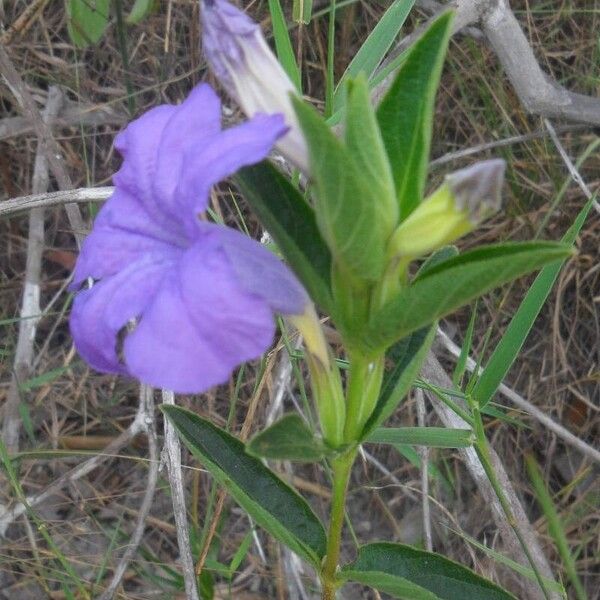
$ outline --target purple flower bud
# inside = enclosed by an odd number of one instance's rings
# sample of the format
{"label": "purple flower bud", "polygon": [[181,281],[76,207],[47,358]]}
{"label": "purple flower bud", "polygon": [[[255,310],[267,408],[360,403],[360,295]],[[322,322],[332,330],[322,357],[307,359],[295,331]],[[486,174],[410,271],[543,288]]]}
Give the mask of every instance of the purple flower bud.
{"label": "purple flower bud", "polygon": [[277,148],[293,163],[304,172],[308,173],[308,151],[289,96],[298,92],[265,41],[259,26],[244,13],[224,0],[201,0],[202,7],[203,41],[204,52],[211,68],[220,82],[240,106],[247,116],[252,117],[258,112],[269,113],[282,113],[290,131],[277,143]]}
{"label": "purple flower bud", "polygon": [[[165,105],[157,107],[131,123],[116,139],[115,145],[125,160],[114,178],[115,192],[102,208],[78,258],[71,290],[79,290],[89,280],[95,281],[91,288],[80,290],[75,297],[70,324],[77,349],[92,367],[104,372],[130,374],[145,383],[183,393],[200,392],[226,380],[236,366],[263,353],[272,342],[275,330],[273,312],[299,316],[310,306],[305,290],[285,265],[264,247],[234,230],[199,220],[198,214],[206,209],[211,186],[243,166],[253,164],[265,158],[276,140],[288,130],[281,117],[260,115],[236,127],[221,131],[219,100],[208,85],[199,85],[180,106]],[[122,333],[125,341],[118,348]]]}

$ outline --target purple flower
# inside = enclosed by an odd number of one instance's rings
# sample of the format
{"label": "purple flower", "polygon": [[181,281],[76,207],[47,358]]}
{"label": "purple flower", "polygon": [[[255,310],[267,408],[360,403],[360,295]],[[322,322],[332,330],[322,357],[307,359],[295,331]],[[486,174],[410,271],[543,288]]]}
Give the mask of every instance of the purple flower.
{"label": "purple flower", "polygon": [[259,112],[272,113],[283,113],[290,130],[277,144],[277,148],[293,163],[304,172],[308,173],[309,165],[307,145],[301,132],[291,100],[290,94],[298,94],[293,84],[265,41],[259,26],[244,13],[225,0],[202,0],[203,47],[209,65],[220,82],[240,106],[249,118]]}
{"label": "purple flower", "polygon": [[211,186],[240,168],[264,159],[277,139],[288,131],[281,116],[260,114],[236,127],[221,131],[219,99],[208,85],[197,86],[180,106],[161,105],[131,123],[114,141],[125,161],[114,177],[115,191],[100,212],[78,258],[71,289],[83,289],[76,295],[71,316],[71,331],[80,354],[98,371],[131,375],[148,384],[182,393],[200,392],[226,380],[236,366],[263,353],[272,342],[275,330],[273,313],[300,314],[310,305],[305,291],[284,264],[261,245],[232,229],[199,220],[198,215],[206,209]]}

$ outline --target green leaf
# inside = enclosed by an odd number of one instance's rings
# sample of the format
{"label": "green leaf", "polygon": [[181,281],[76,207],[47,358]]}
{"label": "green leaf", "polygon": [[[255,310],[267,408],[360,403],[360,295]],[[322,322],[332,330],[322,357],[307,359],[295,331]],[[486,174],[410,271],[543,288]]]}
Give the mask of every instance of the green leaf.
{"label": "green leaf", "polygon": [[293,7],[292,14],[293,20],[297,23],[301,23],[306,24],[310,23],[311,18],[312,14],[313,0],[293,0]]}
{"label": "green leaf", "polygon": [[109,22],[109,14],[110,0],[67,0],[66,8],[67,10],[67,25],[71,39],[76,46],[84,48],[99,41],[103,34]]}
{"label": "green leaf", "polygon": [[288,28],[281,5],[280,0],[268,0],[269,8],[271,16],[273,31],[273,35],[278,58],[282,66],[299,93],[302,93],[301,76],[291,42]]}
{"label": "green leaf", "polygon": [[[482,407],[488,403],[504,378],[518,355],[557,278],[563,263],[559,262],[545,267],[538,275],[524,298],[478,379],[472,391],[472,398]],[[580,212],[574,223],[565,234],[561,241],[566,244],[572,245],[584,223],[592,204],[590,201]]]}
{"label": "green leaf", "polygon": [[234,179],[240,190],[262,223],[271,235],[289,264],[303,283],[313,300],[325,311],[331,313],[332,304],[331,293],[331,255],[318,229],[313,209],[307,204],[299,192],[281,172],[267,161],[241,169],[236,175]]}
{"label": "green leaf", "polygon": [[405,219],[419,204],[423,196],[429,158],[435,97],[451,31],[453,16],[453,12],[444,12],[430,27],[412,47],[402,63],[390,88],[378,107],[377,116],[390,162],[392,166],[398,199],[401,219]]}
{"label": "green leaf", "polygon": [[362,437],[365,438],[391,415],[412,386],[421,368],[435,336],[435,327],[425,327],[404,338],[392,346],[386,353],[386,361],[393,361],[393,367],[391,371],[385,374],[379,398],[372,414],[364,429]]}
{"label": "green leaf", "polygon": [[435,266],[402,290],[373,316],[365,332],[364,343],[376,350],[389,345],[418,329],[443,317],[492,289],[552,262],[561,261],[572,253],[570,247],[550,242],[523,242],[486,246],[444,261]]}
{"label": "green leaf", "polygon": [[406,545],[387,543],[375,543],[360,547],[356,562],[343,568],[340,575],[346,581],[354,581],[368,585],[401,599],[414,600],[515,600],[513,595],[465,567],[438,554],[424,551]]}
{"label": "green leaf", "polygon": [[156,5],[156,0],[136,0],[126,20],[130,24],[137,24],[151,13],[155,9]]}
{"label": "green leaf", "polygon": [[347,94],[345,128],[344,136],[347,147],[364,181],[370,190],[376,207],[380,212],[379,222],[386,225],[389,230],[382,231],[382,235],[387,238],[398,224],[398,210],[392,173],[371,101],[370,93],[365,75],[359,75],[356,79],[347,81]]}
{"label": "green leaf", "polygon": [[247,451],[251,454],[262,458],[282,460],[289,460],[303,462],[318,462],[331,453],[320,438],[319,439],[298,414],[293,413],[284,416],[268,428],[257,434],[247,445]]}
{"label": "green leaf", "polygon": [[161,407],[191,452],[198,458],[211,474],[255,521],[277,539],[285,544],[297,554],[318,568],[325,553],[326,538],[323,526],[306,501],[258,459],[247,454],[243,443],[198,415],[176,406],[162,405]]}
{"label": "green leaf", "polygon": [[293,99],[295,110],[309,148],[312,174],[316,190],[316,209],[317,223],[335,259],[341,263],[347,271],[364,280],[377,280],[383,271],[385,256],[385,236],[382,232],[381,212],[377,205],[377,200],[367,186],[349,151],[331,131],[321,116],[311,107],[298,99]]}
{"label": "green leaf", "polygon": [[382,16],[348,66],[338,84],[334,97],[334,107],[336,111],[343,107],[343,85],[347,79],[356,77],[360,73],[364,73],[369,80],[392,45],[412,8],[415,0],[395,0]]}
{"label": "green leaf", "polygon": [[475,439],[473,432],[469,429],[456,429],[440,427],[404,427],[402,428],[379,428],[373,431],[365,441],[372,443],[378,443],[394,445],[401,444],[415,445],[442,448],[464,448],[472,446]]}

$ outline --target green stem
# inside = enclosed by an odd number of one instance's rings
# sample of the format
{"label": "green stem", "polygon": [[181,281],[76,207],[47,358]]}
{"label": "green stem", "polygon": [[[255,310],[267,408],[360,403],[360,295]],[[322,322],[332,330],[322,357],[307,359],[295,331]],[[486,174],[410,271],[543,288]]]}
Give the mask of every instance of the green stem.
{"label": "green stem", "polygon": [[511,507],[505,495],[501,485],[497,477],[490,457],[489,446],[479,408],[478,404],[467,393],[467,399],[472,412],[474,429],[476,438],[475,445],[475,449],[479,459],[506,516],[509,524],[515,534],[526,557],[531,566],[544,597],[548,600],[550,597],[542,576],[521,532]]}
{"label": "green stem", "polygon": [[349,478],[356,455],[356,447],[332,460],[333,478],[332,501],[327,546],[327,551],[321,574],[322,588],[322,600],[335,600],[336,591],[339,584],[335,579],[339,561],[342,531],[344,522],[345,503]]}

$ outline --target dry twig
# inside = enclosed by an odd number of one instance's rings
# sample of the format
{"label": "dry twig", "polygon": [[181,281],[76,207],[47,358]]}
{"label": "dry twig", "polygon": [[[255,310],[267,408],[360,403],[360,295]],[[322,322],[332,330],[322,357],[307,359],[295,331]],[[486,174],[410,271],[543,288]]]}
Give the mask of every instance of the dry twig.
{"label": "dry twig", "polygon": [[[175,522],[186,596],[187,600],[199,600],[193,558],[190,546],[185,496],[181,464],[181,447],[178,435],[168,418],[164,418],[164,440],[163,457],[166,463],[169,482],[171,491]],[[162,394],[163,402],[168,405],[175,405],[174,393],[163,389]]]}
{"label": "dry twig", "polygon": [[[40,285],[42,258],[44,247],[44,208],[37,208],[30,211],[29,220],[25,280],[20,315],[19,328],[12,375],[6,402],[3,407],[2,438],[7,449],[11,454],[18,451],[21,420],[18,409],[20,400],[19,386],[31,375],[37,326],[41,315],[40,298]],[[47,159],[42,149],[44,141],[39,141],[35,161],[32,188],[33,194],[43,194],[47,190],[49,179]],[[46,122],[59,112],[64,97],[58,87],[50,87],[47,102],[41,117]]]}

